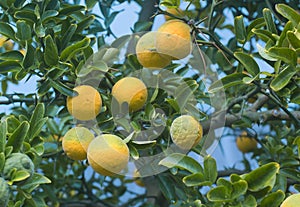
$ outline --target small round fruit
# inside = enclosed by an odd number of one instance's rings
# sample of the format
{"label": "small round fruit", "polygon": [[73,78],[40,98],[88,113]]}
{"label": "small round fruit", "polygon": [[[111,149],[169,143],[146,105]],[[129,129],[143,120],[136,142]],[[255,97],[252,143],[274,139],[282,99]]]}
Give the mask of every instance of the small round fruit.
{"label": "small round fruit", "polygon": [[7,40],[9,39],[3,36],[1,36],[0,39],[0,47],[4,47],[6,51],[9,51],[13,49],[14,44],[11,40]]}
{"label": "small round fruit", "polygon": [[170,132],[172,140],[179,148],[187,150],[190,149],[198,144],[201,139],[203,135],[203,130],[201,124],[193,117],[189,115],[182,115],[178,117],[172,122],[170,129]]}
{"label": "small round fruit", "polygon": [[240,136],[236,139],[236,144],[238,148],[241,152],[246,153],[251,152],[257,148],[257,141],[253,138],[247,136],[247,132],[245,131],[243,131]]}
{"label": "small round fruit", "polygon": [[32,161],[26,154],[20,153],[12,153],[6,158],[3,171],[4,178],[8,180],[11,180],[11,173],[14,168],[18,171],[23,170],[27,171],[30,175],[31,176],[33,175],[34,171],[34,165]]}
{"label": "small round fruit", "polygon": [[127,146],[120,137],[112,134],[102,134],[104,135],[97,136],[90,144],[88,148],[88,154],[87,152],[88,161],[93,170],[102,175],[107,176],[113,176],[119,173],[127,167],[129,160],[129,150]]}
{"label": "small round fruit", "polygon": [[87,85],[82,85],[75,87],[73,90],[77,92],[79,94],[76,96],[67,98],[67,108],[70,114],[76,118],[76,119],[84,121],[95,119],[96,117],[100,112],[102,104],[102,100],[100,94],[96,89],[91,86]]}
{"label": "small round fruit", "polygon": [[115,84],[112,89],[112,95],[117,101],[120,105],[125,102],[128,103],[129,107],[129,111],[132,112],[136,111],[142,108],[146,102],[147,100],[148,94],[146,85],[139,79],[134,77],[126,77],[121,79],[116,83]]}
{"label": "small round fruit", "polygon": [[280,207],[298,207],[300,202],[300,193],[295,194],[291,195],[284,200]]}
{"label": "small round fruit", "polygon": [[66,132],[62,140],[62,146],[63,150],[68,157],[74,160],[85,160],[87,157],[87,150],[90,143],[94,138],[94,136],[92,132],[88,129],[84,127],[75,127]]}
{"label": "small round fruit", "polygon": [[155,45],[156,45],[156,38],[157,32],[149,32],[145,34],[138,40],[136,47],[136,50],[137,58],[141,65],[144,67],[152,69],[159,69],[163,68],[171,63],[171,57],[157,52]]}
{"label": "small round fruit", "polygon": [[186,57],[191,53],[192,47],[191,37],[190,33],[191,29],[189,25],[188,25],[182,21],[174,19],[175,20],[170,20],[161,25],[158,29],[158,33],[156,39],[156,48],[159,53],[171,56],[174,59],[182,59]]}
{"label": "small round fruit", "polygon": [[6,207],[9,201],[9,196],[10,194],[9,187],[6,181],[1,177],[0,178],[0,206],[2,207]]}

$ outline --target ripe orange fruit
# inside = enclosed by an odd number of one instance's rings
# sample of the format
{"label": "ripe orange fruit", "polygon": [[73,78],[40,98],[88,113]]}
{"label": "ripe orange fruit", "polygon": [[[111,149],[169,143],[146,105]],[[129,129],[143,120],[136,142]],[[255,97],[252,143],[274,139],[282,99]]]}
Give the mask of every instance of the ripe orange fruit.
{"label": "ripe orange fruit", "polygon": [[171,58],[170,56],[158,53],[155,46],[156,44],[156,40],[157,32],[149,32],[145,34],[138,40],[136,47],[136,50],[137,58],[141,65],[144,67],[152,69],[159,69],[163,68],[171,63]]}
{"label": "ripe orange fruit", "polygon": [[100,112],[102,104],[102,100],[100,95],[98,91],[94,88],[92,86],[86,85],[82,85],[75,87],[73,90],[77,92],[79,94],[76,96],[67,98],[67,108],[70,114],[76,118],[76,119],[84,121],[90,120],[96,118],[96,117]]}
{"label": "ripe orange fruit", "polygon": [[97,136],[90,144],[88,148],[88,154],[87,152],[88,161],[93,170],[105,176],[112,176],[116,174],[121,172],[122,170],[126,168],[129,161],[129,150],[127,146],[120,137],[112,134],[102,134],[104,135]]}
{"label": "ripe orange fruit", "polygon": [[190,26],[185,23],[184,22],[179,20],[174,19],[168,21],[163,24],[158,28],[158,32],[156,40],[156,47],[158,52],[167,55],[171,56],[174,59],[180,59],[184,58],[190,54],[192,49],[192,45],[190,32],[191,30]]}
{"label": "ripe orange fruit", "polygon": [[243,131],[240,136],[236,139],[236,144],[238,148],[241,152],[246,153],[251,152],[257,148],[257,141],[253,138],[247,136],[247,132],[245,131]]}
{"label": "ripe orange fruit", "polygon": [[291,195],[284,200],[280,207],[298,207],[300,202],[300,193],[295,194]]}
{"label": "ripe orange fruit", "polygon": [[189,115],[184,115],[177,117],[172,123],[170,129],[170,134],[173,142],[179,147],[186,150],[190,149],[198,144],[201,139],[203,135],[203,130],[201,124],[193,117]]}
{"label": "ripe orange fruit", "polygon": [[90,143],[94,138],[94,136],[92,132],[88,129],[84,127],[76,127],[71,129],[64,135],[64,136],[62,140],[62,147],[66,155],[70,158],[74,160],[85,160],[87,157],[87,150]]}
{"label": "ripe orange fruit", "polygon": [[139,79],[134,77],[126,77],[121,79],[116,83],[115,84],[112,89],[112,95],[118,102],[120,104],[127,102],[129,106],[129,111],[132,112],[136,111],[142,108],[146,101],[148,96],[147,88],[145,84]]}

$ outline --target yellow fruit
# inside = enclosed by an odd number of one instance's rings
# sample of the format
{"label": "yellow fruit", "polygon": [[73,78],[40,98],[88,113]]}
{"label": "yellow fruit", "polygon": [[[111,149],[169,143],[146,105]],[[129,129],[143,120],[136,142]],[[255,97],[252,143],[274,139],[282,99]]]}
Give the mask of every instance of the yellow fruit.
{"label": "yellow fruit", "polygon": [[139,79],[134,77],[126,77],[121,79],[116,83],[115,84],[112,89],[112,95],[118,102],[120,104],[127,102],[129,106],[129,111],[132,112],[136,111],[142,108],[145,103],[147,99],[148,94],[146,85]]}
{"label": "yellow fruit", "polygon": [[239,150],[244,153],[252,152],[253,150],[257,148],[257,141],[253,138],[247,136],[247,132],[245,131],[243,131],[240,136],[236,139],[236,144]]}
{"label": "yellow fruit", "polygon": [[1,36],[0,39],[0,47],[4,47],[5,49],[5,50],[9,51],[13,49],[14,44],[11,40],[7,40],[9,39],[3,36]]}
{"label": "yellow fruit", "polygon": [[79,120],[85,121],[93,119],[97,118],[96,117],[100,112],[102,104],[102,100],[100,95],[98,91],[91,86],[86,85],[82,85],[74,88],[73,90],[77,92],[79,94],[76,96],[67,98],[67,108],[70,114]]}
{"label": "yellow fruit", "polygon": [[166,22],[158,28],[158,32],[156,40],[156,47],[158,52],[164,54],[171,56],[174,59],[180,59],[184,58],[190,54],[192,49],[191,35],[190,34],[191,28],[187,24],[182,21],[173,19],[175,20],[170,20]]}
{"label": "yellow fruit", "polygon": [[65,134],[65,135],[62,140],[62,146],[65,153],[68,157],[74,160],[85,160],[87,157],[87,150],[90,143],[94,138],[94,136],[92,132],[86,128],[84,127],[75,127],[71,129]]}
{"label": "yellow fruit", "polygon": [[193,117],[189,115],[184,115],[177,117],[172,123],[170,129],[170,134],[173,142],[179,147],[186,150],[190,149],[198,144],[203,135],[203,130],[201,124]]}
{"label": "yellow fruit", "polygon": [[[182,9],[178,8],[169,8],[165,11],[177,17],[182,18],[184,17],[184,11]],[[165,20],[167,20],[167,21],[175,18],[170,16],[166,14],[164,16]]]}
{"label": "yellow fruit", "polygon": [[136,50],[137,58],[141,65],[144,67],[152,69],[159,69],[163,68],[171,63],[171,57],[163,54],[158,53],[155,46],[156,44],[156,38],[157,32],[149,32],[145,34],[139,39],[139,40],[136,46]]}
{"label": "yellow fruit", "polygon": [[97,172],[105,176],[112,176],[119,173],[126,168],[129,161],[129,150],[127,146],[120,137],[112,134],[102,134],[104,135],[97,136],[90,144],[88,148],[88,154],[87,152],[88,161],[91,167]]}
{"label": "yellow fruit", "polygon": [[298,207],[300,202],[300,193],[296,194],[294,194],[290,196],[284,200],[280,207]]}

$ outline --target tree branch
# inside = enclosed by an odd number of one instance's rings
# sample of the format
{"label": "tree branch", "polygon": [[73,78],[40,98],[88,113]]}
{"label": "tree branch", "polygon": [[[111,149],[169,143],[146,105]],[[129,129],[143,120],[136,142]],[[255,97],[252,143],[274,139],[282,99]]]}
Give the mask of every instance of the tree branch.
{"label": "tree branch", "polygon": [[[140,12],[138,22],[142,22],[151,21],[151,18],[155,13],[157,9],[156,6],[157,4],[158,6],[159,2],[158,0],[144,0],[141,5],[142,8]],[[151,28],[150,29],[151,31]]]}
{"label": "tree branch", "polygon": [[[234,115],[230,114],[225,115],[225,119],[226,119],[225,124],[225,126],[230,126],[235,122],[241,120],[242,117],[246,117],[252,121],[253,122],[266,122],[272,120],[292,120],[290,116],[286,113],[282,111],[278,110],[274,109],[276,110],[271,110],[259,112],[255,112],[251,110],[248,110],[241,114]],[[224,127],[224,120],[220,120],[222,119],[217,117],[224,117],[224,116],[218,116],[210,119],[201,123],[204,133],[206,133],[211,129],[215,129],[219,128]],[[292,115],[298,119],[300,119],[300,111],[294,111],[289,113],[293,114]]]}

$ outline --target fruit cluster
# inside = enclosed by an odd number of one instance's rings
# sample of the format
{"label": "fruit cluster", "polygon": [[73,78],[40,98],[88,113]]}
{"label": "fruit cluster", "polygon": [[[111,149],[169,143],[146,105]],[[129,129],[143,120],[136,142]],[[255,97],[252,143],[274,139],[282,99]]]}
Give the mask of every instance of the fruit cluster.
{"label": "fruit cluster", "polygon": [[[74,160],[83,160],[87,159],[91,167],[97,172],[103,175],[111,176],[119,173],[127,167],[130,155],[127,145],[123,139],[113,134],[102,134],[95,137],[93,133],[85,127],[78,126],[69,130],[63,138],[62,145],[64,151],[67,156]],[[139,62],[143,67],[151,69],[161,69],[170,64],[172,60],[178,60],[186,57],[191,53],[192,45],[190,31],[190,27],[185,23],[179,20],[169,20],[160,27],[157,32],[149,32],[143,35],[138,41],[136,47],[136,55]],[[95,119],[101,111],[102,105],[102,99],[100,94],[94,87],[87,85],[80,85],[73,89],[76,94],[72,97],[67,97],[67,108],[70,114],[77,120],[86,121]],[[143,81],[135,77],[124,77],[114,84],[111,91],[112,99],[113,97],[121,107],[125,102],[128,106],[128,112],[132,113],[142,109],[146,102],[148,97],[147,87]],[[188,150],[195,146],[200,140],[203,134],[201,125],[195,118],[189,115],[182,115],[173,121],[170,129],[170,133],[173,143],[181,149]]]}

